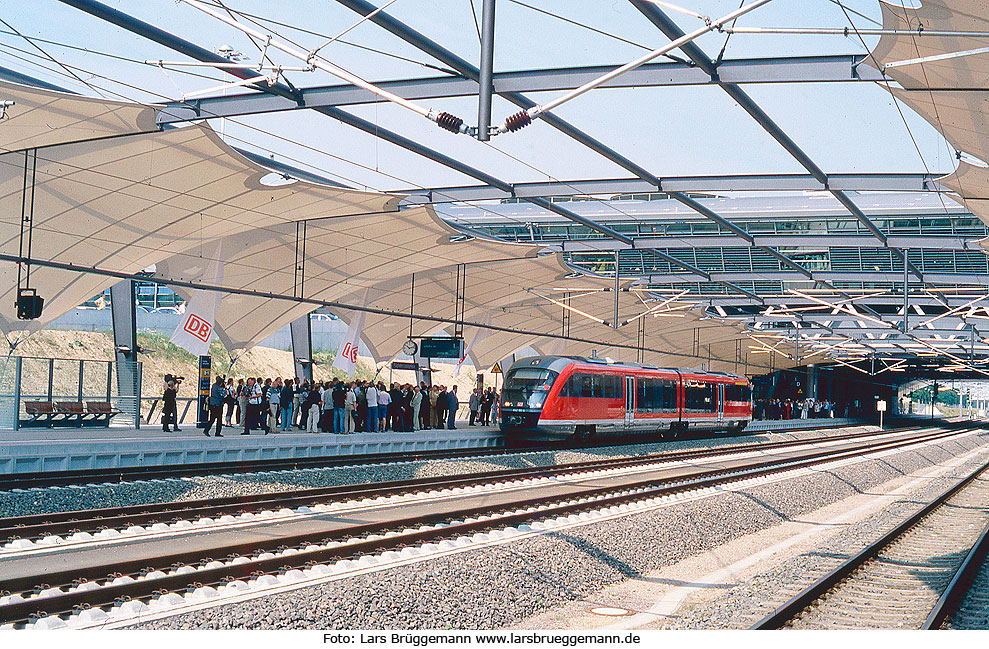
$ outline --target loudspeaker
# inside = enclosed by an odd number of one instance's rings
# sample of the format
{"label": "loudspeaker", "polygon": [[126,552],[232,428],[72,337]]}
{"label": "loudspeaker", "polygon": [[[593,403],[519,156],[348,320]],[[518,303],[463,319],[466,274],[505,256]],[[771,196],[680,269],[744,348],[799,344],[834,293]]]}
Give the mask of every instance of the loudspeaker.
{"label": "loudspeaker", "polygon": [[18,289],[18,295],[15,305],[18,319],[27,320],[32,320],[40,317],[43,309],[44,299],[36,294],[36,289],[29,288]]}

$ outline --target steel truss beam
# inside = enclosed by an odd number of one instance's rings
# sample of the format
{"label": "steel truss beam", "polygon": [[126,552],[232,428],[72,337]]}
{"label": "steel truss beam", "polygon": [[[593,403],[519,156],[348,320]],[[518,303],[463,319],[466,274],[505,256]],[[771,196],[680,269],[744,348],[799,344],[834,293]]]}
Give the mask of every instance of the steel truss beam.
{"label": "steel truss beam", "polygon": [[[739,246],[743,244],[743,240],[731,235],[677,235],[666,237],[655,237],[639,236],[634,238],[632,246],[611,240],[593,239],[555,240],[536,237],[536,243],[541,243],[554,250],[565,252],[611,252],[615,250],[682,249],[714,249]],[[835,247],[884,248],[883,244],[870,235],[858,234],[809,233],[805,234],[753,234],[754,244],[760,246],[826,248]],[[889,244],[900,248],[972,251],[985,252],[975,240],[952,235],[919,235],[891,235],[888,239]]]}
{"label": "steel truss beam", "polygon": [[[824,282],[889,282],[902,287],[902,272],[848,271],[814,271],[811,278],[805,268],[800,270],[710,272],[710,281],[723,281],[740,282],[747,281],[758,282],[773,281],[798,283],[811,281]],[[688,272],[682,273],[661,273],[650,274],[646,273],[639,275],[643,281],[652,284],[673,284],[699,281],[702,277]],[[980,277],[974,274],[929,272],[925,274],[928,285],[935,284],[962,285],[971,284]],[[623,275],[633,276],[623,272]]]}
{"label": "steel truss beam", "polygon": [[[690,41],[679,49],[708,75],[803,167],[816,179],[828,188],[831,194],[853,215],[885,245],[886,237],[879,229],[854,203],[844,191],[830,188],[828,176],[811,159],[757,104],[739,85],[720,78],[720,68],[719,63],[711,59],[694,43]],[[633,6],[637,9],[669,38],[674,41],[685,34],[657,5],[645,0],[630,0]],[[907,260],[906,262],[911,272],[923,281],[923,275]],[[902,258],[902,252],[893,251]]]}
{"label": "steel truss beam", "polygon": [[[512,187],[506,182],[448,156],[337,108],[327,106],[313,109],[318,112],[453,169],[503,191],[510,192]],[[211,63],[225,63],[228,61],[216,54],[149,24],[93,0],[60,0],[65,3],[198,60]],[[570,211],[543,198],[529,197],[524,200],[619,241],[631,244],[632,238]],[[554,118],[546,120],[564,132],[640,176],[646,172],[562,120]],[[258,89],[298,102],[298,91],[282,83],[275,83]],[[689,272],[705,276],[705,272],[660,251],[653,251],[656,255]],[[225,68],[225,72],[243,79],[251,78],[253,73],[248,70]],[[759,301],[759,295],[725,282],[725,287]],[[475,80],[479,71],[451,53],[447,53],[457,65],[473,71]],[[517,96],[508,99],[533,105],[527,99]],[[387,14],[380,12],[373,17],[376,22]],[[360,0],[346,0],[353,3]]]}
{"label": "steel truss beam", "polygon": [[827,187],[809,174],[764,174],[667,177],[659,177],[659,189],[651,183],[638,178],[576,180],[547,182],[513,183],[511,193],[487,186],[458,186],[427,188],[405,188],[394,191],[407,195],[405,202],[417,204],[477,201],[527,197],[588,196],[645,193],[664,191],[691,193],[700,192],[764,191],[821,191],[829,188],[847,191],[910,191],[943,192],[952,191],[935,182],[941,174],[916,173],[856,173],[829,175],[829,183]]}
{"label": "steel truss beam", "polygon": [[[384,101],[381,97],[350,84],[336,84],[298,89],[298,102],[264,93],[242,93],[166,104],[157,114],[159,124],[214,117],[226,117],[328,106],[362,105]],[[830,56],[785,57],[724,60],[721,64],[721,78],[737,84],[869,81],[883,81],[882,75],[870,67],[857,65],[865,58],[861,55],[834,55]],[[611,70],[615,66],[584,66],[494,73],[494,91],[499,94],[572,90]],[[694,65],[677,62],[646,64],[605,84],[602,88],[660,87],[713,84],[711,77]],[[478,85],[473,79],[454,76],[445,76],[380,82],[376,85],[406,99],[418,100],[474,96],[478,94]]]}
{"label": "steel truss beam", "polygon": [[[713,306],[729,307],[752,306],[751,302],[735,296],[704,296],[687,294],[683,300],[692,300]],[[799,307],[811,306],[811,303],[791,295],[782,295],[770,296],[766,295],[764,299],[766,306],[782,306],[794,308]],[[884,294],[873,296],[864,296],[851,304],[867,303],[874,306],[881,305],[891,305],[902,306],[902,295]],[[931,307],[944,308],[944,304],[928,295],[912,293],[910,297],[913,318],[930,318],[915,312],[914,307]],[[967,295],[949,296],[945,298],[948,302],[952,302],[952,307],[960,306],[972,300],[977,294],[973,292]],[[984,287],[980,287],[978,291],[985,291]],[[729,316],[734,318],[744,316]],[[663,289],[667,291],[672,289]]]}

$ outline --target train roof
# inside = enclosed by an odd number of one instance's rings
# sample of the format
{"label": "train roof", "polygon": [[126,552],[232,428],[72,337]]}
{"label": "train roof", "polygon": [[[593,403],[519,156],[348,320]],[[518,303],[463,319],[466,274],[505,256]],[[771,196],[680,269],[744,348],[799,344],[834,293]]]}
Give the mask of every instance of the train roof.
{"label": "train roof", "polygon": [[520,359],[513,364],[512,368],[522,365],[528,366],[543,367],[548,369],[564,367],[573,362],[606,367],[656,370],[703,376],[720,377],[747,380],[746,377],[729,373],[691,368],[680,368],[660,367],[647,364],[628,362],[621,362],[606,358],[598,357],[568,356],[534,356]]}

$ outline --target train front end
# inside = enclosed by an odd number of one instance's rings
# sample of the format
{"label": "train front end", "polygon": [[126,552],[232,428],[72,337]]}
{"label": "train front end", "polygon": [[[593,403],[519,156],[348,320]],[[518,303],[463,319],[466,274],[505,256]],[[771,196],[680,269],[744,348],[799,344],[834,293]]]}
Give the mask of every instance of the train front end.
{"label": "train front end", "polygon": [[506,374],[501,400],[500,430],[504,433],[507,443],[526,440],[565,439],[569,434],[555,435],[556,431],[540,424],[540,417],[559,374],[558,369],[552,368],[553,358],[540,357],[518,361]]}

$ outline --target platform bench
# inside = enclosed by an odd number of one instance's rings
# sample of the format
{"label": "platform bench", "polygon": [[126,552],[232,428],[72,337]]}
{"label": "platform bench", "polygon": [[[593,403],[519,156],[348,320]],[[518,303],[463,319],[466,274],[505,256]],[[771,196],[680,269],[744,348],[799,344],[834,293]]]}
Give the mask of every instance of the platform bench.
{"label": "platform bench", "polygon": [[101,421],[97,419],[95,414],[88,412],[84,407],[83,402],[55,402],[55,411],[65,416],[65,426],[75,426],[80,427],[87,426],[100,425]]}
{"label": "platform bench", "polygon": [[111,419],[115,416],[123,413],[120,410],[113,408],[112,404],[108,402],[90,401],[86,403],[88,412],[94,416],[94,420],[102,423],[102,425],[109,426]]}
{"label": "platform bench", "polygon": [[45,401],[24,401],[25,410],[29,418],[23,419],[19,422],[21,427],[52,427],[56,422],[64,419],[64,415],[60,412],[56,411],[52,403]]}

